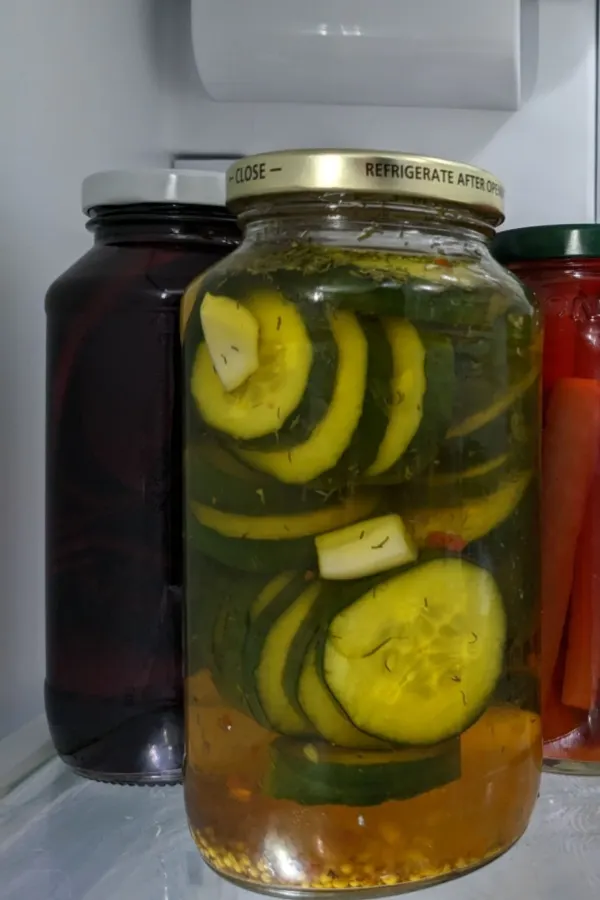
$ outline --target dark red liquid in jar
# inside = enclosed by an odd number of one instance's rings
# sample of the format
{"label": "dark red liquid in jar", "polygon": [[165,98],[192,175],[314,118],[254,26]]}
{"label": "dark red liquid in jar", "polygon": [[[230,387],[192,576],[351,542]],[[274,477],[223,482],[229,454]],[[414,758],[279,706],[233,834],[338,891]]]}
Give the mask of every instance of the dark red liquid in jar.
{"label": "dark red liquid in jar", "polygon": [[544,752],[546,764],[568,772],[600,771],[600,260],[582,258],[549,260],[511,265],[513,272],[533,289],[544,313],[543,391],[544,405],[542,535],[542,677]]}
{"label": "dark red liquid in jar", "polygon": [[47,298],[47,651],[46,710],[56,750],[71,767],[88,776],[113,781],[137,783],[169,782],[180,779],[183,747],[181,620],[182,592],[181,426],[179,308],[183,290],[193,279],[236,246],[236,225],[222,210],[195,217],[186,210],[187,224],[179,225],[175,210],[162,225],[155,210],[153,225],[146,226],[143,206],[130,218],[120,209],[106,226],[101,222],[95,247],[50,288]]}

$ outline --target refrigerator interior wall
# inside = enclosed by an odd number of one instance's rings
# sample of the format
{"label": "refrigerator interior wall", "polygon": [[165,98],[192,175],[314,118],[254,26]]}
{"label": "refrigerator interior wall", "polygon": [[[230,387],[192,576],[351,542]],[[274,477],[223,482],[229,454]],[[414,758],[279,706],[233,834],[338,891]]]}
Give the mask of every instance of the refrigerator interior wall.
{"label": "refrigerator interior wall", "polygon": [[212,102],[203,90],[194,59],[189,34],[188,2],[173,4],[167,25],[171,32],[170,103],[171,131],[179,151],[204,153],[227,152],[247,153],[295,146],[368,147],[398,149],[468,161],[491,170],[505,182],[508,196],[508,223],[512,226],[566,220],[592,221],[595,213],[596,79],[596,0],[522,0],[523,71],[521,108],[518,112],[277,103]]}
{"label": "refrigerator interior wall", "polygon": [[524,0],[524,39],[537,34],[523,54],[523,106],[517,113],[476,111],[263,103],[220,103],[209,100],[202,88],[192,53],[189,0],[0,0],[0,202],[1,206],[0,271],[3,317],[0,332],[0,571],[3,577],[0,604],[0,737],[41,712],[44,663],[44,321],[43,298],[46,286],[90,245],[79,208],[80,182],[88,172],[101,168],[164,164],[175,153],[232,154],[296,146],[366,146],[403,149],[467,160],[489,168],[506,181],[510,225],[563,220],[593,221],[595,188],[596,56],[596,0]]}
{"label": "refrigerator interior wall", "polygon": [[80,210],[80,187],[83,176],[96,169],[134,165],[168,164],[171,143],[161,119],[160,40],[156,32],[156,3],[145,0],[0,0],[0,197],[2,224],[0,235],[0,293],[2,297],[2,326],[0,330],[0,571],[2,576],[0,602],[0,738],[42,711],[44,660],[44,437],[45,321],[43,302],[46,286],[91,245]]}

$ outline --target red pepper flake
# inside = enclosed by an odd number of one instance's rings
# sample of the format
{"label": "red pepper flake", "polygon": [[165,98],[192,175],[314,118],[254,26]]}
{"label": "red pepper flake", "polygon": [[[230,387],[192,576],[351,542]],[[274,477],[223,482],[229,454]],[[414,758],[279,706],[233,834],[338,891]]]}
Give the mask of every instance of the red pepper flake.
{"label": "red pepper flake", "polygon": [[434,263],[437,265],[446,267],[451,268],[452,264],[448,258],[440,257],[434,259]]}
{"label": "red pepper flake", "polygon": [[427,537],[427,546],[431,548],[440,549],[444,549],[455,552],[461,552],[467,546],[467,542],[459,535],[441,532],[432,532]]}
{"label": "red pepper flake", "polygon": [[228,777],[227,782],[228,793],[236,800],[243,802],[249,802],[252,796],[252,792],[247,783],[246,783],[238,776],[234,774]]}

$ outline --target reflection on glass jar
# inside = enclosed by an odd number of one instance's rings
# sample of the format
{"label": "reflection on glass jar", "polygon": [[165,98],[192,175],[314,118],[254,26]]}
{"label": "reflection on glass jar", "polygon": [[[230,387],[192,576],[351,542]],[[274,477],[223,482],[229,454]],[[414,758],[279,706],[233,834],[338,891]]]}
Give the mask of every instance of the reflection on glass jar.
{"label": "reflection on glass jar", "polygon": [[[467,871],[507,849],[524,831],[537,794],[541,751],[537,680],[538,602],[538,388],[541,354],[538,318],[519,283],[491,259],[485,240],[501,217],[501,188],[491,176],[462,165],[401,156],[326,152],[266,155],[253,161],[266,177],[250,183],[230,177],[230,200],[246,232],[241,248],[201,277],[183,315],[186,427],[185,456],[187,555],[186,804],[193,835],[206,861],[224,876],[272,893],[375,889],[434,881]],[[427,169],[433,182],[416,190],[408,173]]]}
{"label": "reflection on glass jar", "polygon": [[518,229],[500,234],[493,250],[535,293],[544,317],[543,385],[544,391],[542,571],[542,702],[545,765],[557,771],[600,775],[600,320],[600,227],[593,225],[560,225]]}

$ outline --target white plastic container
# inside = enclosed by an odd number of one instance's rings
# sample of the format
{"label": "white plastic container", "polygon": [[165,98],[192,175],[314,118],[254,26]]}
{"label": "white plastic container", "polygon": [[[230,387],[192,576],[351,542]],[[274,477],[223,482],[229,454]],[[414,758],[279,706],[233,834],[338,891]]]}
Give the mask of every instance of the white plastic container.
{"label": "white plastic container", "polygon": [[192,35],[197,66],[206,91],[214,100],[275,101],[510,110],[519,109],[521,90],[521,0],[323,0],[252,0],[243,4],[237,0],[192,0]]}

